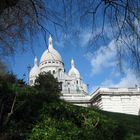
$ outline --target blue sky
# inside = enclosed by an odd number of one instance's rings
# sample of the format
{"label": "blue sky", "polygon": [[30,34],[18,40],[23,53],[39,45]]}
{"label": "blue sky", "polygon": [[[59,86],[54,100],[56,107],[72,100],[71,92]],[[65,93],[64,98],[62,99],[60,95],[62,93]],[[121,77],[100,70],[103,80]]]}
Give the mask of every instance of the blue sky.
{"label": "blue sky", "polygon": [[[107,25],[105,25],[105,35],[106,43],[102,39],[98,40],[97,47],[94,43],[92,44],[89,43],[90,38],[97,34],[101,31],[102,22],[101,21],[101,12],[96,16],[97,26],[96,30],[91,30],[91,22],[93,21],[87,20],[89,21],[79,27],[79,22],[77,18],[74,18],[74,22],[71,24],[70,22],[70,28],[66,28],[67,34],[65,33],[65,29],[60,29],[60,27],[57,28],[57,32],[55,30],[51,23],[47,23],[47,27],[53,36],[53,44],[55,49],[61,54],[63,61],[65,65],[66,72],[68,72],[70,68],[70,62],[72,58],[75,60],[75,64],[81,75],[85,83],[89,84],[89,89],[90,93],[97,89],[97,88],[102,86],[109,87],[134,87],[136,84],[139,85],[139,82],[131,68],[128,67],[124,61],[123,66],[123,73],[120,73],[118,66],[117,68],[118,61],[116,57],[116,52],[114,39],[110,37],[112,36],[110,27]],[[28,77],[27,66],[29,63],[33,67],[34,57],[37,56],[39,62],[42,54],[47,48],[47,44],[45,44],[44,39],[42,35],[38,34],[38,36],[33,40],[32,44],[29,43],[25,45],[27,51],[23,53],[19,52],[15,54],[14,58],[12,57],[9,62],[10,64],[10,69],[16,74],[18,78],[24,78],[23,75],[26,74],[25,80],[27,81]],[[52,5],[56,7],[52,9],[58,8],[60,11],[62,4],[60,7],[52,3]],[[49,37],[49,33],[48,32],[46,39],[47,41]],[[31,46],[34,50],[32,52]],[[56,34],[57,33],[57,37]]]}
{"label": "blue sky", "polygon": [[[85,83],[89,84],[89,89],[90,93],[95,90],[99,87],[103,86],[108,87],[134,87],[136,83],[138,85],[138,81],[132,70],[126,67],[124,67],[124,72],[122,75],[119,71],[118,67],[116,66],[117,62],[117,60],[115,57],[116,53],[114,47],[115,49],[114,41],[113,39],[109,41],[108,41],[107,45],[101,44],[102,46],[98,49],[94,50],[90,50],[88,49],[89,41],[89,34],[91,33],[85,30],[80,34],[78,39],[75,39],[75,36],[71,36],[67,35],[66,37],[62,37],[63,33],[59,35],[59,39],[56,39],[55,33],[53,37],[53,42],[54,48],[61,54],[65,67],[67,73],[71,67],[70,62],[72,58],[75,60],[75,64],[81,75]],[[31,49],[31,45],[27,45],[26,48],[28,48],[26,52],[22,53],[17,53],[14,58],[10,58],[10,69],[16,74],[18,78],[23,78],[27,81],[28,77],[27,66],[29,64],[33,67],[34,57],[36,55],[39,63],[41,56],[45,49],[47,49],[47,45],[44,42],[43,38],[40,34],[37,39],[33,42],[32,46],[34,49],[34,53]],[[26,77],[23,77],[24,74],[26,74]],[[49,34],[48,33],[47,40],[49,36]]]}

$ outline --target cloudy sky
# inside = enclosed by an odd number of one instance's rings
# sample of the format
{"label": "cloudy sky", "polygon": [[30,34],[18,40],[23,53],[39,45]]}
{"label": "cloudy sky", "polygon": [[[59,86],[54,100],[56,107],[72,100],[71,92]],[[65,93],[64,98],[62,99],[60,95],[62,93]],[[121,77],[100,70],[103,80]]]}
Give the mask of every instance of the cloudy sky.
{"label": "cloudy sky", "polygon": [[[53,44],[55,49],[58,50],[62,57],[63,61],[65,65],[66,72],[68,72],[71,66],[70,67],[70,62],[72,58],[75,60],[75,64],[81,75],[81,76],[85,83],[89,84],[89,89],[90,93],[91,93],[99,87],[134,87],[134,86],[139,84],[137,79],[133,71],[124,64],[123,71],[121,74],[117,65],[116,53],[114,40],[113,39],[107,42],[107,44],[105,45],[101,43],[102,46],[98,49],[94,50],[90,49],[88,49],[90,34],[91,33],[85,30],[84,31],[80,33],[78,39],[77,39],[73,36],[70,37],[69,35],[65,36],[62,35],[64,34],[59,34],[60,39],[59,37],[58,40],[54,34],[53,39]],[[39,36],[37,40],[32,44],[34,48],[33,52],[30,46],[26,46],[26,47],[28,51],[21,54],[21,53],[16,54],[15,57],[10,60],[10,67],[13,72],[19,77],[17,78],[24,78],[27,82],[28,76],[27,66],[28,64],[32,66],[33,66],[34,58],[34,56],[37,56],[39,62],[42,54],[47,48],[47,44],[45,44],[41,36]],[[22,76],[26,73],[26,77]]]}
{"label": "cloudy sky", "polygon": [[[105,30],[105,34],[106,40],[104,43],[102,40],[98,40],[98,44],[97,46],[93,43],[95,42],[90,43],[90,39],[97,35],[100,31],[101,30],[100,25],[101,25],[100,21],[100,14],[98,15],[99,19],[98,23],[99,27],[96,28],[96,31],[91,29],[89,25],[90,21],[84,25],[84,27],[79,28],[76,18],[74,23],[67,33],[66,35],[64,31],[59,30],[55,31],[50,26],[49,29],[50,29],[53,36],[53,44],[55,49],[61,54],[63,61],[65,65],[66,72],[68,72],[71,66],[70,67],[70,62],[72,58],[75,60],[75,64],[81,75],[81,76],[85,83],[89,84],[89,89],[90,93],[91,93],[99,87],[134,87],[135,85],[139,85],[138,80],[135,75],[131,68],[128,67],[125,63],[124,61],[123,66],[123,73],[120,72],[118,65],[118,60],[116,57],[116,47],[114,39],[110,37],[112,36],[110,28],[106,25],[104,28]],[[33,66],[34,58],[36,55],[39,63],[42,54],[47,48],[47,44],[46,44],[42,35],[38,35],[33,41],[33,42],[34,43],[25,45],[27,51],[23,53],[18,53],[13,57],[10,60],[10,69],[16,74],[18,78],[24,78],[27,82],[28,80],[28,76],[27,65],[29,65]],[[50,37],[48,33],[46,40]],[[26,74],[26,77],[22,76]]]}

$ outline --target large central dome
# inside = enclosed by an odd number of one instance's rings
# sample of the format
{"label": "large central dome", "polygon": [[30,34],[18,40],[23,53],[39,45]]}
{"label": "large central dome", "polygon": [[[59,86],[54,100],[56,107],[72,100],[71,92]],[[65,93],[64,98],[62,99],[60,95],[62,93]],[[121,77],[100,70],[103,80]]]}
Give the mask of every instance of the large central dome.
{"label": "large central dome", "polygon": [[57,52],[59,51],[56,51],[53,47],[52,41],[52,37],[50,35],[48,42],[48,49],[44,51],[44,52],[41,57],[40,62],[41,63],[48,61],[58,61],[62,62],[62,60],[61,55]]}

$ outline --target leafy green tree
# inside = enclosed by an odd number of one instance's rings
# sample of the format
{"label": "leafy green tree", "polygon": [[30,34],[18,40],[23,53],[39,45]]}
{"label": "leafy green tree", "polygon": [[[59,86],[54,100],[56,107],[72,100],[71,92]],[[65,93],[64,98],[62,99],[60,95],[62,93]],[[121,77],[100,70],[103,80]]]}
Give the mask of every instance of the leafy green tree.
{"label": "leafy green tree", "polygon": [[[25,104],[25,98],[23,98],[23,95],[28,95],[26,94],[25,94],[27,90],[27,86],[28,87],[23,80],[18,80],[15,75],[14,75],[11,73],[6,73],[8,74],[4,74],[0,75],[0,140],[3,136],[4,138],[5,133],[8,133],[9,125],[11,122],[12,121],[15,119],[14,116],[17,110],[21,109],[21,108],[24,104],[20,101],[22,96],[22,100]],[[13,126],[12,124],[11,128]]]}
{"label": "leafy green tree", "polygon": [[[50,105],[45,106],[41,113],[41,117],[42,119],[35,125],[29,138],[29,140],[50,140],[54,139],[59,140],[97,140],[97,139],[102,140],[117,140],[121,139],[121,137],[115,133],[118,125],[115,121],[103,115],[102,115],[93,109],[81,107],[74,106],[68,103],[63,102],[61,101],[62,102],[57,102],[49,104]],[[120,135],[124,137],[126,135],[124,134]],[[122,128],[120,128],[121,132]]]}
{"label": "leafy green tree", "polygon": [[8,73],[10,74],[1,75],[0,78],[0,133],[0,139],[25,139],[31,131],[32,128],[40,118],[40,112],[45,104],[48,104],[48,102],[53,101],[59,100],[60,90],[58,81],[53,76],[49,74],[39,75],[39,76],[34,87],[29,86],[22,80],[17,79],[15,75]]}
{"label": "leafy green tree", "polygon": [[8,122],[10,117],[13,113],[13,109],[15,104],[16,96],[16,92],[14,92],[15,85],[16,81],[17,83],[15,75],[11,74],[3,74],[5,75],[0,75],[0,111],[1,109],[0,114],[0,129],[1,131],[3,127],[7,125]]}
{"label": "leafy green tree", "polygon": [[52,74],[48,73],[44,73],[40,74],[37,78],[35,82],[35,86],[34,87],[39,93],[44,95],[44,93],[46,98],[44,99],[47,101],[53,101],[58,100],[60,96],[61,86],[57,79],[55,78],[54,77]]}
{"label": "leafy green tree", "polygon": [[54,139],[61,140],[86,140],[84,139],[91,140],[97,139],[102,140],[119,140],[124,139],[128,140],[133,139],[137,140],[140,137],[139,132],[139,121],[140,123],[139,117],[126,115],[122,114],[115,114],[97,110],[98,109],[80,107],[72,105],[63,101],[59,101],[60,91],[60,86],[57,80],[49,73],[39,75],[33,88],[25,84],[23,80],[19,80],[12,74],[0,75],[0,135],[0,139],[5,140],[14,140],[16,139],[21,140],[25,139],[34,140],[50,140]]}

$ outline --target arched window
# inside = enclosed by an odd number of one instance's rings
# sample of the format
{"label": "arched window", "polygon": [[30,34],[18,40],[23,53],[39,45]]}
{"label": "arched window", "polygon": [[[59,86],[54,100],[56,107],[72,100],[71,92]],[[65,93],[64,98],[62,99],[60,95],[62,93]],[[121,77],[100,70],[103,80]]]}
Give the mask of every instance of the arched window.
{"label": "arched window", "polygon": [[59,69],[58,72],[58,76],[61,77],[61,73],[62,69]]}
{"label": "arched window", "polygon": [[77,83],[78,85],[78,80],[76,81]]}
{"label": "arched window", "polygon": [[70,88],[68,88],[68,93],[70,93]]}
{"label": "arched window", "polygon": [[53,70],[53,74],[55,74],[55,70]]}

